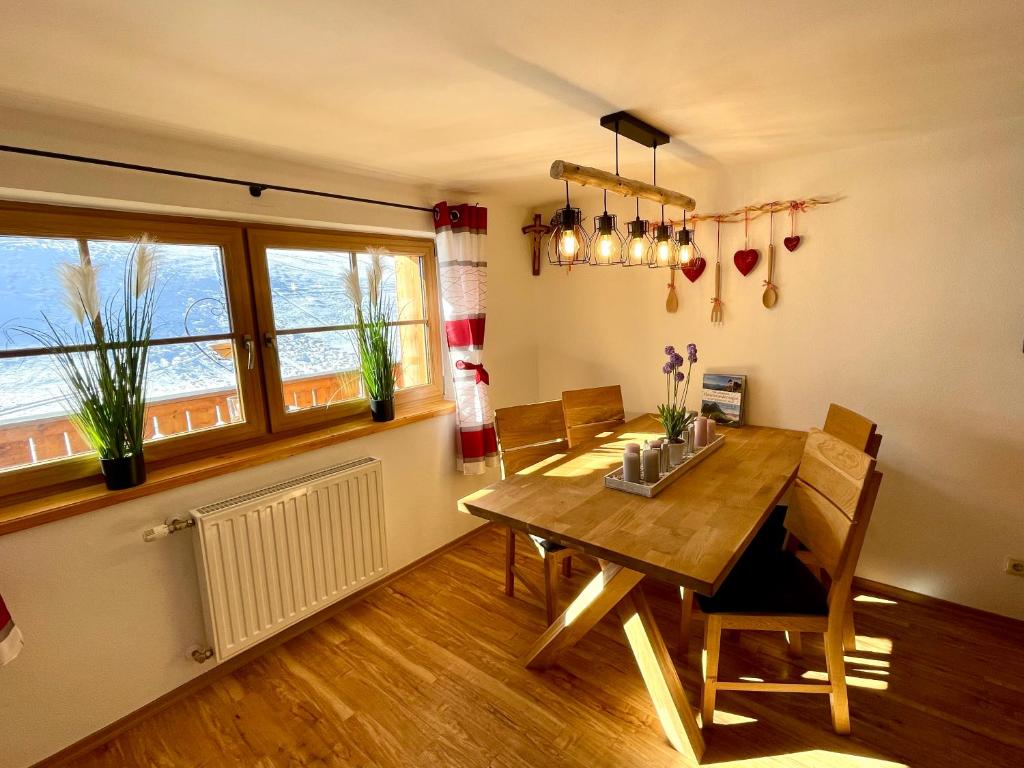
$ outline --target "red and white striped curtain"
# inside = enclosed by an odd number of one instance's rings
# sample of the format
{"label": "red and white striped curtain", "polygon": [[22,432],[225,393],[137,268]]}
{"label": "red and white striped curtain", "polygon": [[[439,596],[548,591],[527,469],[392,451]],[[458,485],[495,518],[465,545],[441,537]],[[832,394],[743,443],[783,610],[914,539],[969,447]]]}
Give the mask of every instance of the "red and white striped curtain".
{"label": "red and white striped curtain", "polygon": [[466,474],[482,473],[485,467],[497,465],[497,443],[489,394],[489,376],[483,365],[483,352],[487,293],[485,244],[487,208],[465,204],[450,206],[444,201],[435,206],[434,213],[441,296],[456,404],[458,470]]}
{"label": "red and white striped curtain", "polygon": [[1,596],[0,597],[0,666],[2,666],[15,658],[21,650],[23,643],[21,632],[15,624]]}

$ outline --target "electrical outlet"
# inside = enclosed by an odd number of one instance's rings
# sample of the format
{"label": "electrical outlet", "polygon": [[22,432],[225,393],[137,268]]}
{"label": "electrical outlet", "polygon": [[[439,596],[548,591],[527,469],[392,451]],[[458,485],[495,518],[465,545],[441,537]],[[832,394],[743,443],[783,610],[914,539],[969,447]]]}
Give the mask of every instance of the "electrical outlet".
{"label": "electrical outlet", "polygon": [[1006,574],[1024,577],[1024,560],[1007,557],[1006,561],[1005,570]]}

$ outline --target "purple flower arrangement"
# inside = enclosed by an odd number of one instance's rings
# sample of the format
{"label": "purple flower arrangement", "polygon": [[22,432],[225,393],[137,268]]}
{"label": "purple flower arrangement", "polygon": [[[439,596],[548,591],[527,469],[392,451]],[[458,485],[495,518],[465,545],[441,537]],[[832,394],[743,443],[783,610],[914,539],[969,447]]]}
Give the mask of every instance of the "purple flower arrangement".
{"label": "purple flower arrangement", "polygon": [[[681,436],[697,416],[696,412],[687,412],[685,405],[691,376],[692,366],[698,361],[696,344],[691,343],[686,346],[686,357],[677,352],[674,346],[666,346],[664,350],[667,360],[662,367],[662,372],[666,377],[666,403],[658,406],[659,419],[665,430],[667,438],[672,442],[681,442]],[[681,369],[686,365],[686,373]]]}

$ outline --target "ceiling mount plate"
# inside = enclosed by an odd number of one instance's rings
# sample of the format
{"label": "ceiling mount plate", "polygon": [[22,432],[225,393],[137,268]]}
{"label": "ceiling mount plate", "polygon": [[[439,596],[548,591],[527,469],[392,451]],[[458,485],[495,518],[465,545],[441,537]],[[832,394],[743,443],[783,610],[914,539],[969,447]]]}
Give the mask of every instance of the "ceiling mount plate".
{"label": "ceiling mount plate", "polygon": [[669,143],[670,136],[627,112],[622,111],[603,116],[600,120],[601,126],[648,148],[652,148]]}

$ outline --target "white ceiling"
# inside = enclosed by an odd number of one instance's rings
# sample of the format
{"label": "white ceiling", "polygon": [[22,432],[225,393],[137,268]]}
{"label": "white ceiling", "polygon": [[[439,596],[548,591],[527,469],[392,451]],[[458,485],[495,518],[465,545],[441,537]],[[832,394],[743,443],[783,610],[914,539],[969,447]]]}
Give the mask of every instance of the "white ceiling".
{"label": "white ceiling", "polygon": [[[670,181],[695,166],[716,166],[869,143],[877,140],[1024,116],[1024,3],[1014,0],[844,0],[744,2],[558,1],[505,2],[281,0],[62,0],[5,1],[0,28],[0,106],[32,109],[331,166],[384,172],[452,188],[485,189],[541,182],[556,157],[609,167],[613,135],[597,126],[599,115],[626,108],[671,133],[674,141],[661,154],[661,180]],[[622,145],[624,172],[647,178],[650,154],[635,144]]]}

